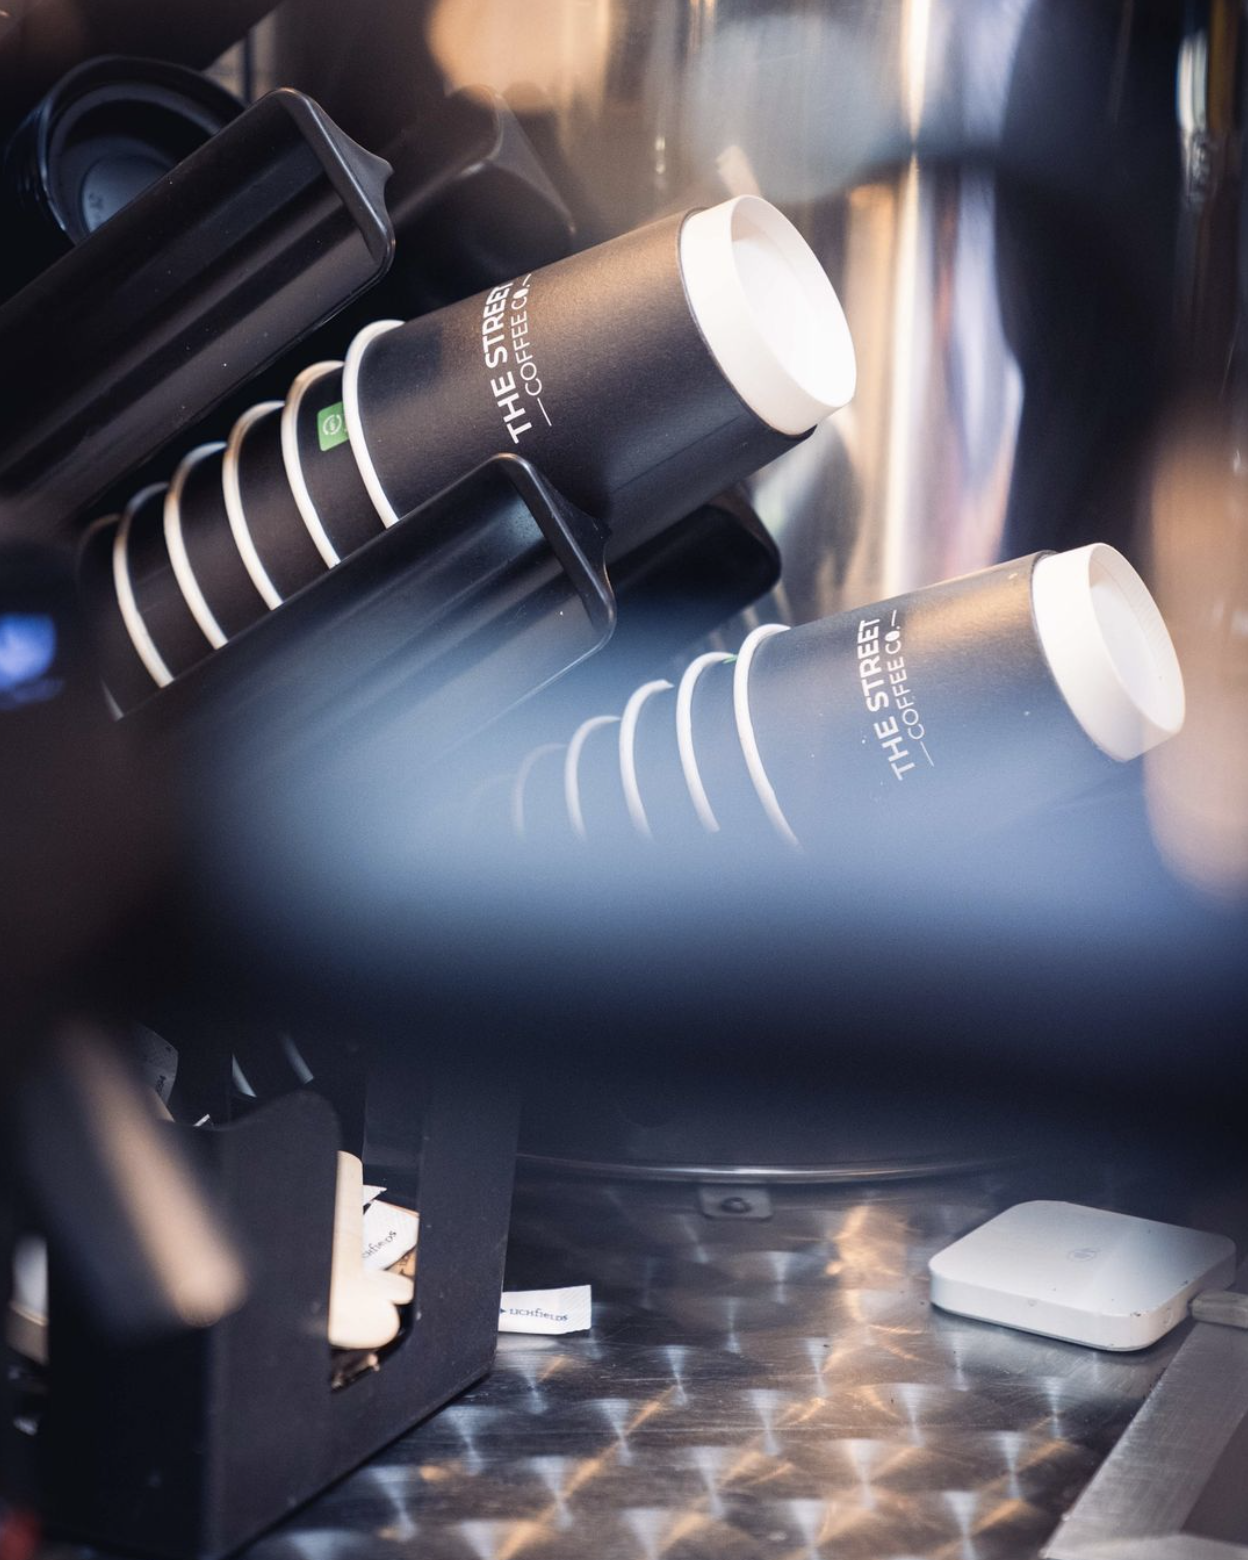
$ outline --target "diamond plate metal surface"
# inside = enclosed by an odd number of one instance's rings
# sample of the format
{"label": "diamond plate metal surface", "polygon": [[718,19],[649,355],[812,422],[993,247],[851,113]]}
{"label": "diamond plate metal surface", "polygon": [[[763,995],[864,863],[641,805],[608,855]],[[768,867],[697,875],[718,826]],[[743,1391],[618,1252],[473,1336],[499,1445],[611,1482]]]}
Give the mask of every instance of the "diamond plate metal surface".
{"label": "diamond plate metal surface", "polygon": [[701,1213],[695,1187],[531,1181],[518,1192],[507,1282],[515,1287],[593,1282],[594,1332],[565,1339],[504,1337],[493,1376],[249,1550],[250,1560],[344,1560],[391,1555],[423,1560],[961,1560],[1033,1557],[1113,1445],[1177,1346],[1177,1336],[1141,1354],[1113,1356],[938,1314],[928,1307],[926,1264],[930,1254],[1014,1201],[1059,1194],[1181,1219],[1182,1206],[1103,1183],[982,1175],[870,1188],[773,1187],[771,1220],[711,1220]]}

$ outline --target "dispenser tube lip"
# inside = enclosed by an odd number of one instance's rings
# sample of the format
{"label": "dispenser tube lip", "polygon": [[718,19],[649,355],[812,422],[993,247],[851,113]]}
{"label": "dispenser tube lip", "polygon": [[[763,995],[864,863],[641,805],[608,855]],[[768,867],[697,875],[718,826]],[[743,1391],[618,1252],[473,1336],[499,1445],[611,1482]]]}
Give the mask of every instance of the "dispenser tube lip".
{"label": "dispenser tube lip", "polygon": [[691,312],[720,369],[747,406],[774,429],[789,435],[802,435],[852,398],[856,383],[856,358],[845,314],[821,263],[795,226],[776,207],[756,196],[743,196],[691,214],[680,229],[680,267]]}
{"label": "dispenser tube lip", "polygon": [[1097,543],[1067,552],[1048,554],[1036,561],[1032,577],[1032,606],[1038,635],[1051,671],[1071,711],[1089,738],[1112,758],[1123,762],[1137,757],[1181,730],[1185,712],[1184,684],[1177,656],[1160,612],[1144,582],[1126,558],[1107,544]]}

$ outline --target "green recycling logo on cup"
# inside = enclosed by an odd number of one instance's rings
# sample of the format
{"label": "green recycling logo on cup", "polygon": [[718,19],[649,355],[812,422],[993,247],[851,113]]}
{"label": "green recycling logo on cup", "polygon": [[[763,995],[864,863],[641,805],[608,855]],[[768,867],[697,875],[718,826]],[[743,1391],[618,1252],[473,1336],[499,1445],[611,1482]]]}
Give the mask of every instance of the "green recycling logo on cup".
{"label": "green recycling logo on cup", "polygon": [[323,452],[349,440],[342,401],[322,409],[318,416],[317,425],[319,448]]}

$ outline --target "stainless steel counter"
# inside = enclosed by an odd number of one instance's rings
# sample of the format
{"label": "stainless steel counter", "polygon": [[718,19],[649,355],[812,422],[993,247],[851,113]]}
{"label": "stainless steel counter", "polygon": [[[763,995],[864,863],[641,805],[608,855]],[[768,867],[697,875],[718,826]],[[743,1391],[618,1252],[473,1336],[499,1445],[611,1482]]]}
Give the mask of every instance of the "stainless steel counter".
{"label": "stainless steel counter", "polygon": [[494,1375],[248,1551],[250,1560],[335,1560],[392,1555],[422,1560],[802,1560],[1033,1557],[1110,1450],[1175,1351],[1184,1332],[1139,1355],[1112,1356],[953,1318],[929,1309],[926,1264],[931,1253],[1007,1205],[1034,1196],[1066,1196],[1163,1218],[1209,1220],[1193,1196],[1104,1170],[1089,1174],[1071,1166],[1062,1173],[1014,1171],[869,1187],[773,1187],[771,1218],[706,1214],[717,1205],[690,1186],[528,1180],[517,1195],[508,1277],[514,1286],[593,1282],[594,1331],[566,1339],[503,1337]]}

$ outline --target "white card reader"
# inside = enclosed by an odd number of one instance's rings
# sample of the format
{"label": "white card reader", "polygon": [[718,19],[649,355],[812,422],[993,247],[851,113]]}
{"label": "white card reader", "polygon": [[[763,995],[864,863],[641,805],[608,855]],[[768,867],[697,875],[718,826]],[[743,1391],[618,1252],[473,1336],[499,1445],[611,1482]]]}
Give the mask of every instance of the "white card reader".
{"label": "white card reader", "polygon": [[1152,1344],[1185,1318],[1193,1298],[1204,1290],[1225,1288],[1235,1272],[1235,1244],[1226,1237],[1128,1215],[1057,1201],[1034,1201],[1013,1206],[934,1256],[929,1263],[932,1304],[951,1312],[1097,1348],[1120,1351],[1139,1349]]}

